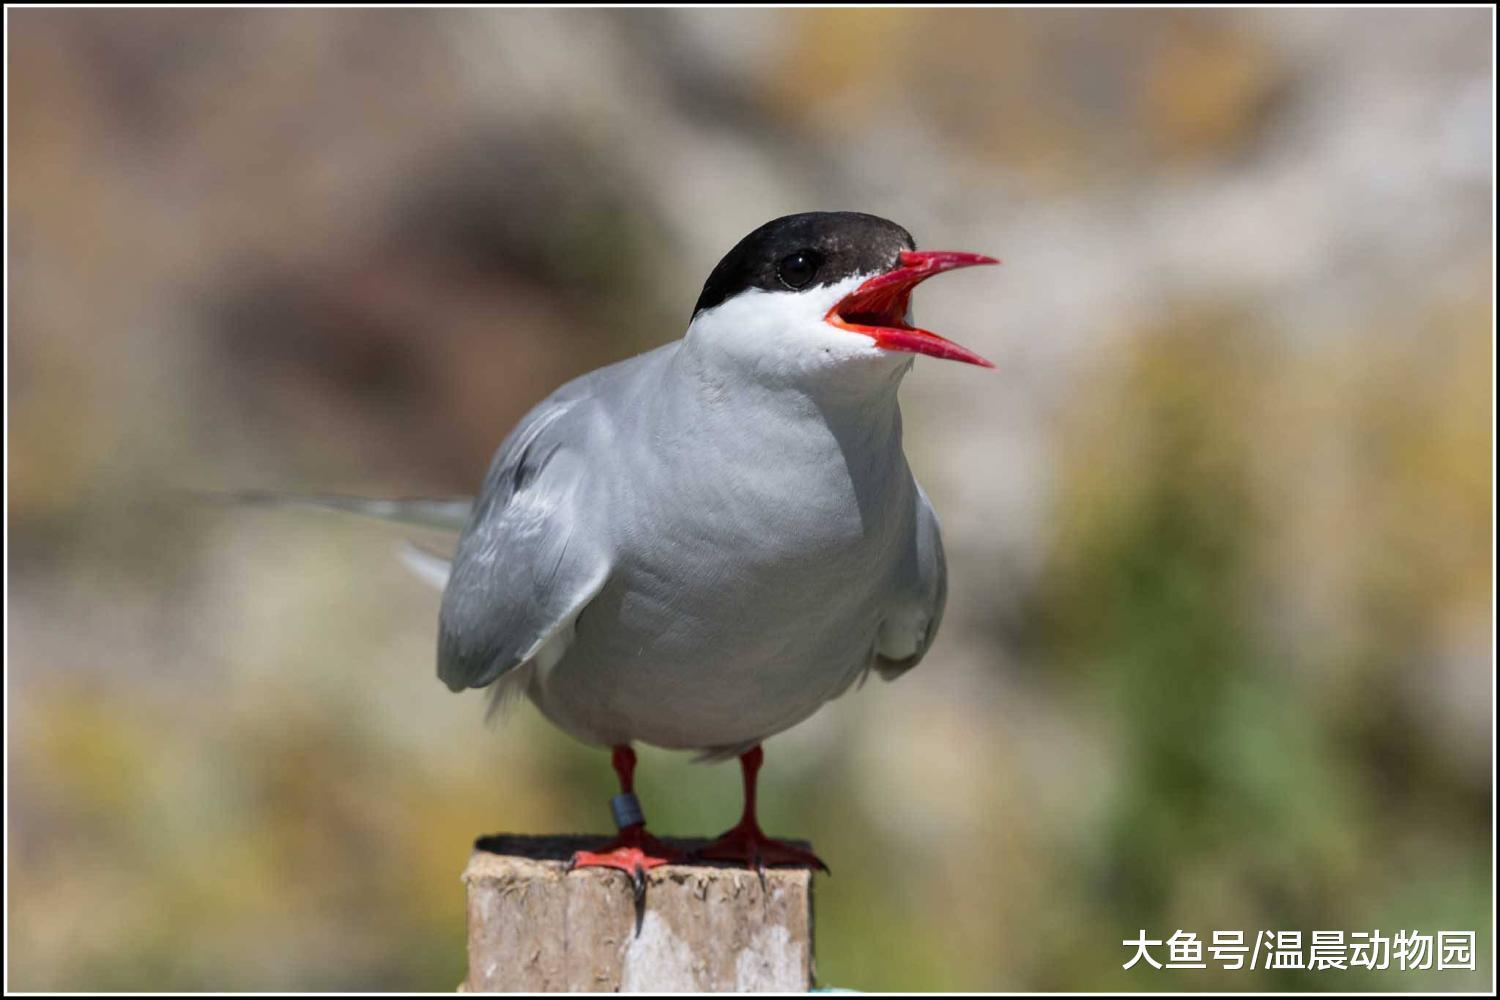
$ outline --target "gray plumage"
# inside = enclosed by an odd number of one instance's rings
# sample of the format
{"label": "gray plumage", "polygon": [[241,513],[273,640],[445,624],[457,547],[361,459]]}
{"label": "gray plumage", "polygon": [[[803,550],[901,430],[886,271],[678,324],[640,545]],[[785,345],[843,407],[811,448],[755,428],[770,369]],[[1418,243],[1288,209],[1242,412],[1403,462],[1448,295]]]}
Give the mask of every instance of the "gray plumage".
{"label": "gray plumage", "polygon": [[969,350],[910,324],[909,291],[932,274],[996,260],[971,253],[916,251],[910,235],[892,222],[856,213],[808,213],[772,221],[746,237],[713,269],[683,339],[573,380],[532,409],[502,444],[475,499],[396,502],[261,496],[461,531],[453,561],[416,548],[405,554],[417,573],[442,587],[437,673],[451,689],[492,688],[495,705],[524,692],[552,722],[584,741],[608,746],[640,742],[720,756],[742,751],[808,717],[872,671],[891,680],[923,659],[940,625],[946,594],[946,571],[938,521],[904,459],[897,391],[916,353],[989,366]]}
{"label": "gray plumage", "polygon": [[892,678],[921,660],[938,628],[945,595],[945,566],[936,517],[904,461],[896,391],[912,359],[851,343],[863,356],[828,358],[810,368],[789,356],[743,358],[735,348],[805,296],[757,296],[760,316],[704,314],[681,341],[584,376],[566,385],[527,415],[499,450],[461,537],[442,603],[438,670],[451,689],[499,685],[502,692],[524,691],[555,724],[585,741],[606,745],[633,741],[727,755],[796,724],[873,669]]}
{"label": "gray plumage", "polygon": [[473,502],[471,497],[414,498],[388,499],[328,494],[295,494],[263,490],[244,490],[236,492],[201,495],[208,499],[250,506],[301,507],[355,515],[384,521],[449,532],[459,531],[468,521]]}

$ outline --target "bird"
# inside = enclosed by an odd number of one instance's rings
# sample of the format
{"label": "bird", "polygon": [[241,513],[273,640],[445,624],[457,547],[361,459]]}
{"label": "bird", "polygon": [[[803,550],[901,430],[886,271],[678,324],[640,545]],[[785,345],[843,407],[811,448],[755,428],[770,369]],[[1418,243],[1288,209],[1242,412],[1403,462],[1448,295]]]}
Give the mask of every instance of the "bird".
{"label": "bird", "polygon": [[984,357],[912,323],[910,299],[917,284],[945,271],[1000,262],[978,253],[919,250],[910,232],[885,218],[857,212],[807,212],[776,218],[747,234],[711,269],[681,338],[570,380],[530,410],[503,440],[473,500],[363,501],[304,497],[309,502],[412,523],[461,527],[451,562],[416,553],[416,569],[443,588],[438,624],[437,674],[451,690],[489,689],[492,709],[524,696],[555,726],[588,744],[609,749],[621,792],[610,801],[618,835],[573,857],[568,868],[609,867],[627,872],[640,893],[645,871],[689,858],[649,832],[634,787],[636,744],[696,752],[701,760],[739,759],[744,803],[740,821],[693,856],[746,864],[827,867],[813,852],[763,833],[755,797],[765,741],[808,718],[872,673],[892,681],[922,661],[939,631],[948,588],[939,519],[905,459],[898,389],[918,355],[994,368]]}

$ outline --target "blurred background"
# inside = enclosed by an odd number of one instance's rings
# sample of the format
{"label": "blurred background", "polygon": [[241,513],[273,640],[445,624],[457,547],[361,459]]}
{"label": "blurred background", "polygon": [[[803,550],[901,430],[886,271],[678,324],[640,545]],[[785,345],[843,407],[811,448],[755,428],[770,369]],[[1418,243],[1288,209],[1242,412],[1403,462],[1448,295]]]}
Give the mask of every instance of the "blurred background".
{"label": "blurred background", "polygon": [[[565,379],[680,336],[707,271],[740,236],[773,216],[810,209],[861,209],[900,221],[926,246],[992,252],[1007,266],[935,282],[918,296],[922,321],[997,361],[997,373],[923,361],[905,385],[909,456],[945,523],[952,589],[943,634],[923,666],[894,685],[871,683],[768,745],[763,812],[771,832],[811,838],[837,874],[816,886],[819,981],[857,989],[1487,989],[1492,958],[1492,16],[1487,10],[608,11],[12,10],[9,31],[9,983],[14,989],[452,989],[463,976],[463,862],[480,832],[607,831],[608,758],[546,726],[528,704],[487,729],[481,696],[453,697],[432,677],[437,596],[398,564],[402,530],[328,515],[183,504],[179,490],[255,487],[393,495],[470,493],[512,422]],[[1178,930],[1475,930],[1479,972],[1122,971],[1140,927],[1158,939]],[[738,770],[646,750],[640,790],[658,833],[712,835],[738,815]]]}

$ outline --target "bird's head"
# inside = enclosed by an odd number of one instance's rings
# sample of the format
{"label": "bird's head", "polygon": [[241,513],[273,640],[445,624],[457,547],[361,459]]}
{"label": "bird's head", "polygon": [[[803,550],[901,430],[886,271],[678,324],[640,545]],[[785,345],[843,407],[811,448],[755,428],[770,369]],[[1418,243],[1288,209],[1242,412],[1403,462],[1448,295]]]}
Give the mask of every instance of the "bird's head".
{"label": "bird's head", "polygon": [[911,323],[910,300],[914,286],[934,275],[958,268],[999,262],[991,257],[965,252],[917,250],[910,234],[899,225],[875,216],[848,212],[817,212],[785,216],[763,225],[741,240],[714,268],[697,303],[688,336],[742,362],[781,371],[827,370],[894,362],[903,367],[915,353],[993,368],[990,362],[966,348]]}

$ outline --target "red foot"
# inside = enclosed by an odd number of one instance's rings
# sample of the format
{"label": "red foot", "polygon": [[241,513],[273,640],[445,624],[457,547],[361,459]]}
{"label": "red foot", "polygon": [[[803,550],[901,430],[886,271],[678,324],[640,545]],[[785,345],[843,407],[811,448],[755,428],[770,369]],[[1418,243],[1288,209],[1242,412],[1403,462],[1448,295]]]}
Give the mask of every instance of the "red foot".
{"label": "red foot", "polygon": [[655,867],[683,860],[684,855],[645,831],[644,826],[637,824],[622,829],[618,837],[603,846],[597,851],[580,851],[575,853],[569,863],[568,870],[586,867],[610,867],[626,872],[631,878],[637,894],[644,891],[644,873]]}
{"label": "red foot", "polygon": [[759,869],[766,866],[791,865],[817,868],[829,874],[827,865],[813,853],[767,837],[756,824],[743,821],[714,841],[695,852],[699,857],[716,860],[744,861],[749,869]]}

